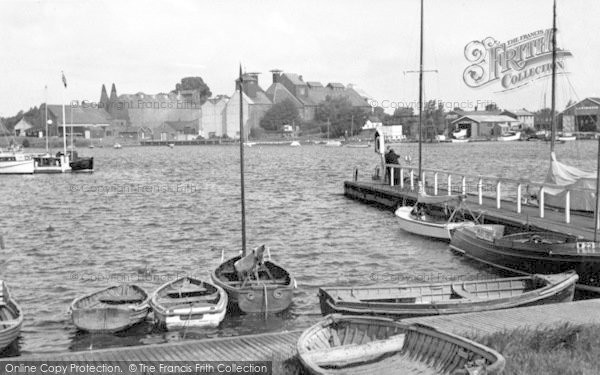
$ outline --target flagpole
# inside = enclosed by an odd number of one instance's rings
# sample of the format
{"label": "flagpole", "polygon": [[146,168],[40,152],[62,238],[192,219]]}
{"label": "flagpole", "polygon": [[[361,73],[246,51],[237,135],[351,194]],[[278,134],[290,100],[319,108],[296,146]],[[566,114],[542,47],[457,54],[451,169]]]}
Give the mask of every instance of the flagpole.
{"label": "flagpole", "polygon": [[46,145],[46,151],[48,154],[49,150],[48,129],[48,125],[47,106],[47,84],[45,87],[45,127]]}
{"label": "flagpole", "polygon": [[[66,115],[65,108],[66,92],[67,86],[66,79],[64,75],[64,72],[60,72],[62,73],[62,78],[64,86],[62,102],[62,109],[63,131],[63,160],[66,165],[67,163],[66,142]],[[63,171],[65,167],[63,164]]]}
{"label": "flagpole", "polygon": [[240,138],[240,165],[241,199],[241,208],[242,230],[242,256],[246,256],[246,234],[245,211],[245,198],[244,175],[244,143],[243,108],[243,78],[241,65],[240,63],[239,72],[239,88],[240,110],[239,114]]}

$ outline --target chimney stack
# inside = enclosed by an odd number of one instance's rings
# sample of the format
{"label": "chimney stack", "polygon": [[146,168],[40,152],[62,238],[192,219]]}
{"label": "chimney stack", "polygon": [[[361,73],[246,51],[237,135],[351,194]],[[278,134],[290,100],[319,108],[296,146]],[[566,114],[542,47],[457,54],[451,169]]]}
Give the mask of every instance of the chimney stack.
{"label": "chimney stack", "polygon": [[279,81],[280,76],[282,72],[282,70],[274,69],[269,71],[272,73],[273,84],[278,83]]}

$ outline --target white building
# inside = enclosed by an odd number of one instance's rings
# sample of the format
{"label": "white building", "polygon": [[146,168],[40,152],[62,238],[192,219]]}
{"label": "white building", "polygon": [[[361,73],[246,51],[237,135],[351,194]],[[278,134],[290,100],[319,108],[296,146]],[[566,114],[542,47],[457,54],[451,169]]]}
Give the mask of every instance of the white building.
{"label": "white building", "polygon": [[208,99],[201,107],[200,135],[206,138],[222,137],[226,132],[226,110],[228,99],[225,95],[220,97]]}

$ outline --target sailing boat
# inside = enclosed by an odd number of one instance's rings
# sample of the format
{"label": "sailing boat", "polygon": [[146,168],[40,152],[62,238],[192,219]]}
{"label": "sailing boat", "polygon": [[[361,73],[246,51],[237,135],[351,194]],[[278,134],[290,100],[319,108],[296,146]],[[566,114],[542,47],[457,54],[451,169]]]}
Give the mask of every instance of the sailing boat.
{"label": "sailing boat", "polygon": [[328,139],[325,145],[325,146],[330,147],[337,147],[342,146],[342,143],[338,140],[330,140],[330,122],[328,118],[327,125],[327,139]]}
{"label": "sailing boat", "polygon": [[[419,165],[417,179],[419,188],[416,205],[412,206],[401,206],[395,212],[401,229],[411,233],[443,240],[450,240],[450,235],[451,231],[464,226],[471,226],[475,223],[465,220],[463,213],[463,207],[464,197],[456,195],[440,196],[430,196],[425,193],[424,181],[421,181],[422,173],[422,126],[423,104],[423,15],[424,11],[423,0],[421,0],[420,56],[419,79],[419,114],[418,139]],[[453,210],[448,206],[454,204]],[[442,208],[438,208],[441,204]]]}
{"label": "sailing boat", "polygon": [[[33,156],[34,162],[34,173],[38,174],[42,174],[63,173],[67,171],[67,165],[63,161],[60,155],[54,156],[50,153],[49,149],[48,126],[53,121],[48,119],[47,100],[47,93],[46,98],[44,105],[45,109],[45,114],[44,118],[46,127],[46,150],[45,154],[39,154]],[[46,88],[47,92],[47,85]]]}
{"label": "sailing boat", "polygon": [[[580,211],[595,211],[596,198],[593,192],[596,188],[596,173],[583,171],[558,161],[554,149],[554,145],[557,138],[556,134],[555,107],[556,77],[556,35],[557,31],[556,24],[556,0],[554,0],[553,9],[552,55],[552,87],[551,110],[551,164],[545,180],[546,184],[559,185],[556,187],[545,187],[545,205],[565,209],[565,201],[567,193],[570,193],[570,209]],[[562,140],[558,136],[558,140]]]}
{"label": "sailing boat", "polygon": [[[221,264],[211,273],[211,278],[214,284],[224,289],[228,293],[230,305],[246,313],[275,313],[287,309],[291,303],[295,283],[288,271],[271,260],[269,249],[264,244],[247,253],[246,247],[245,208],[244,177],[244,144],[240,141],[240,170],[241,192],[242,234],[242,254],[225,261],[224,252],[221,258]],[[240,104],[240,140],[243,137],[243,80],[242,71],[240,65],[238,85]]]}

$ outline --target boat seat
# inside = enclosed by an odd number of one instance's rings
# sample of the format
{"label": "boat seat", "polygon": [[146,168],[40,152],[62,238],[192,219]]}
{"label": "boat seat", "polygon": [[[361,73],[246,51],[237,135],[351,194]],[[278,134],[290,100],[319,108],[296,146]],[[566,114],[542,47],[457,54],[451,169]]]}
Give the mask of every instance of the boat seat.
{"label": "boat seat", "polygon": [[138,296],[116,295],[112,296],[108,296],[100,297],[99,300],[100,302],[108,304],[128,304],[141,303],[144,299]]}
{"label": "boat seat", "polygon": [[280,278],[282,279],[260,280],[255,280],[253,279],[247,280],[243,283],[240,281],[228,281],[224,282],[225,284],[233,286],[239,286],[243,284],[246,286],[253,286],[265,284],[266,285],[287,285],[287,279],[285,278]]}
{"label": "boat seat", "polygon": [[178,304],[191,303],[211,301],[217,300],[219,297],[219,293],[218,292],[208,295],[188,297],[179,298],[159,299],[160,303],[165,304],[173,303]]}
{"label": "boat seat", "polygon": [[322,367],[328,366],[335,367],[343,367],[366,362],[373,360],[391,352],[397,352],[403,349],[405,338],[405,334],[399,334],[383,340],[377,340],[362,344],[354,344],[331,347],[330,348],[310,351],[307,354],[314,363]]}
{"label": "boat seat", "polygon": [[452,291],[459,296],[466,299],[477,299],[480,298],[476,295],[468,291],[464,288],[464,284],[452,284]]}

